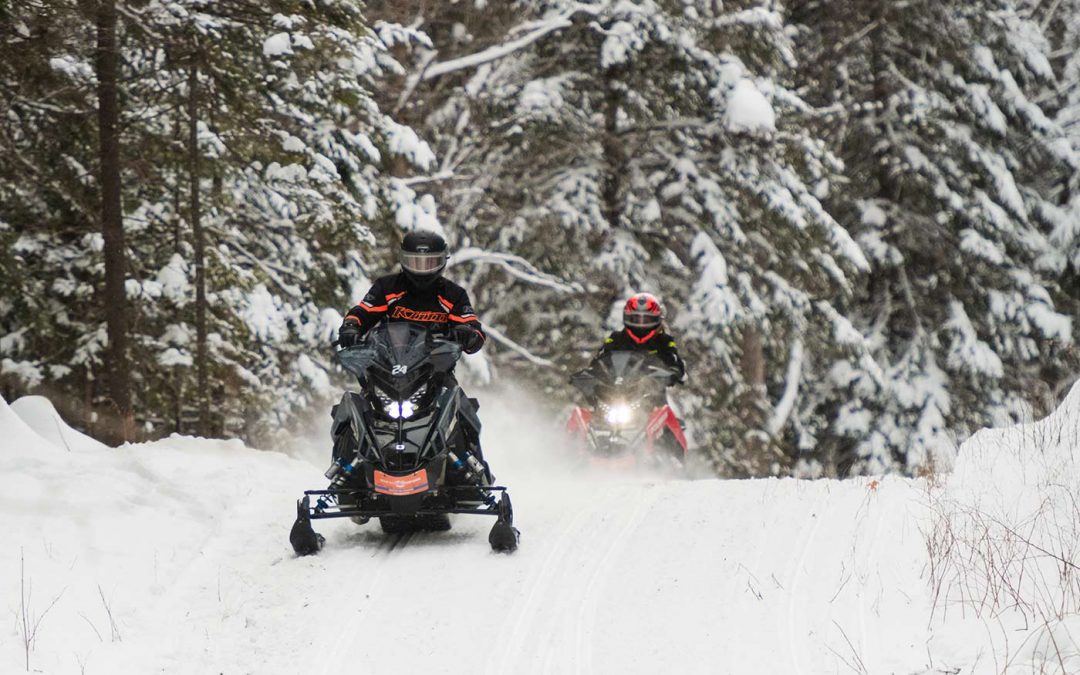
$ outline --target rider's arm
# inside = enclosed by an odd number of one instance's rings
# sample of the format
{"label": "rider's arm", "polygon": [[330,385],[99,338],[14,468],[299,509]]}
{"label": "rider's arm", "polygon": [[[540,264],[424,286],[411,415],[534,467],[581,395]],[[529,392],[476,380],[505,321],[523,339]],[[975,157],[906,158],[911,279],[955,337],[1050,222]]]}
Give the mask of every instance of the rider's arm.
{"label": "rider's arm", "polygon": [[360,303],[351,308],[344,320],[348,322],[353,322],[357,324],[360,330],[361,334],[365,333],[381,320],[388,310],[388,299],[381,280],[376,281]]}
{"label": "rider's arm", "polygon": [[466,348],[466,353],[474,353],[480,349],[486,341],[486,336],[476,314],[466,290],[462,289],[458,292],[450,293],[451,297],[444,297],[440,295],[438,299],[440,303],[448,313],[448,318],[451,326],[467,326],[473,329],[479,336],[480,340],[476,342],[474,348]]}

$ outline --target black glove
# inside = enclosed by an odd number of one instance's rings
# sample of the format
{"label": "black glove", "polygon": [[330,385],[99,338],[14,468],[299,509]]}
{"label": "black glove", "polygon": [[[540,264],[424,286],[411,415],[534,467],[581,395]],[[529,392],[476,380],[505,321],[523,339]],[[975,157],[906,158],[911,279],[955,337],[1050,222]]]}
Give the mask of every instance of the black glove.
{"label": "black glove", "polygon": [[358,324],[353,321],[345,321],[338,330],[338,342],[340,346],[346,348],[355,345],[360,339],[360,329]]}
{"label": "black glove", "polygon": [[466,324],[455,325],[451,332],[451,339],[460,344],[465,352],[471,354],[477,352],[482,346],[484,341],[483,337],[479,331],[471,326]]}

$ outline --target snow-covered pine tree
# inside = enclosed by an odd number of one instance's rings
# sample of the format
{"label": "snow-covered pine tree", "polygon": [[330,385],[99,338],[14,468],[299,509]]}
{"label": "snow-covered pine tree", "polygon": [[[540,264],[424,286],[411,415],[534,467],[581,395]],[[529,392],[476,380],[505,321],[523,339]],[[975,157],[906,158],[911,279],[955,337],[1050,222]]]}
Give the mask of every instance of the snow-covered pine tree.
{"label": "snow-covered pine tree", "polygon": [[93,19],[74,2],[5,3],[0,9],[0,152],[5,158],[0,164],[0,280],[6,289],[0,301],[0,379],[7,397],[35,388],[50,395],[69,417],[90,426],[97,413],[90,405],[102,390],[98,386],[102,373],[94,361],[105,345],[103,314],[98,298],[102,275],[99,201],[96,174],[96,111]]}
{"label": "snow-covered pine tree", "polygon": [[[124,7],[121,16],[123,60],[125,225],[133,264],[127,286],[135,314],[132,334],[140,420],[149,434],[178,429],[254,434],[278,429],[291,412],[327,390],[328,341],[340,318],[336,310],[352,301],[365,284],[376,237],[386,240],[394,230],[434,220],[433,205],[391,174],[430,164],[431,153],[410,129],[398,125],[380,111],[369,93],[382,73],[398,68],[382,43],[368,29],[356,1],[326,3],[166,0]],[[44,373],[35,380],[20,377],[20,388],[42,383],[70,390],[76,384],[70,371],[50,377],[49,363],[86,363],[91,369],[101,369],[101,338],[92,311],[79,313],[81,345],[60,346],[43,364],[14,365],[4,370]],[[43,60],[70,78],[79,75],[82,53],[69,44]],[[92,239],[75,241],[71,257],[100,276],[98,252]],[[195,224],[203,233],[205,331],[200,331]],[[208,421],[190,419],[199,407],[199,342],[205,342]],[[12,334],[37,338],[24,310],[12,322]],[[42,272],[51,281],[63,277],[62,260],[42,246],[56,266]],[[50,294],[33,289],[23,301],[36,302]],[[75,161],[93,167],[93,159],[82,149]],[[35,129],[43,138],[55,115]],[[60,284],[65,293],[93,285]],[[49,353],[36,345],[26,353]],[[22,231],[32,230],[19,215]]]}
{"label": "snow-covered pine tree", "polygon": [[826,204],[854,232],[874,267],[850,315],[866,357],[862,365],[836,364],[827,385],[815,392],[815,415],[833,422],[816,458],[828,465],[862,471],[918,470],[931,464],[937,450],[947,451],[955,438],[987,424],[1000,424],[1023,414],[1026,394],[1073,340],[1073,322],[1057,311],[1052,298],[1066,259],[1050,235],[1062,222],[1061,208],[1046,197],[1063,174],[1077,170],[1077,156],[1035,100],[1055,85],[1041,28],[1010,1],[895,3],[812,0],[794,5],[808,64],[802,85],[823,112],[821,129],[829,133],[845,163],[845,179]]}
{"label": "snow-covered pine tree", "polygon": [[[214,432],[229,418],[250,422],[247,434],[280,427],[291,413],[328,391],[328,341],[340,319],[337,310],[357,297],[379,252],[372,244],[391,242],[393,230],[433,218],[432,207],[389,172],[427,167],[431,153],[410,129],[398,125],[380,111],[368,93],[385,71],[399,68],[366,25],[357,2],[340,2],[314,7],[302,2],[264,3],[255,10],[247,2],[177,2],[151,4],[143,14],[150,29],[166,35],[171,54],[147,58],[147,63],[171,58],[176,86],[168,90],[183,100],[185,138],[195,123],[199,162],[193,162],[189,137],[180,163],[182,219],[189,225],[173,254],[162,259],[159,275],[178,268],[177,251],[186,263],[195,298],[184,291],[168,300],[178,306],[158,339],[159,357],[187,370],[187,390],[198,392],[199,323],[196,222],[203,229],[210,390],[219,417]],[[162,129],[166,144],[177,134],[174,128]],[[192,210],[198,195],[201,214]]]}
{"label": "snow-covered pine tree", "polygon": [[[1062,0],[1055,3],[1030,5],[1031,18],[1044,28],[1050,42],[1050,60],[1058,79],[1058,87],[1053,97],[1045,95],[1039,100],[1046,100],[1046,106],[1054,111],[1054,119],[1063,128],[1074,150],[1080,152],[1080,3],[1076,0]],[[1061,312],[1073,317],[1080,317],[1080,170],[1066,173],[1048,196],[1061,210],[1056,213],[1056,224],[1050,234],[1051,242],[1060,249],[1067,260],[1059,282],[1060,293],[1055,299]],[[1044,375],[1050,384],[1052,396],[1047,400],[1047,406],[1054,406],[1080,374],[1080,352],[1074,343],[1063,368],[1044,369]]]}

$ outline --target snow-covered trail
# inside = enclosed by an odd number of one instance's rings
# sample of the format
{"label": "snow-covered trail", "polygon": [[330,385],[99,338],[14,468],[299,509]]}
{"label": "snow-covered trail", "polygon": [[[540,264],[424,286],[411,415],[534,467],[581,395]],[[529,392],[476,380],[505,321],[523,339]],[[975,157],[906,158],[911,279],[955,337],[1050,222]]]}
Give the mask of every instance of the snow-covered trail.
{"label": "snow-covered trail", "polygon": [[[486,545],[487,520],[458,519],[452,532],[393,536],[344,521],[323,527],[329,545],[319,557],[295,559],[284,549],[284,521],[246,507],[234,515],[249,527],[226,527],[155,604],[135,633],[100,658],[101,672],[120,672],[136,650],[137,661],[167,672],[346,672],[360,664],[364,673],[719,673],[844,673],[843,660],[864,662],[870,672],[915,672],[925,660],[925,629],[921,622],[919,536],[909,525],[920,494],[904,481],[889,481],[872,493],[861,484],[801,484],[795,481],[656,483],[638,479],[590,483],[554,482],[557,505],[544,507],[539,490],[518,497],[523,544],[514,556],[493,555]],[[893,587],[914,589],[913,605],[881,607]],[[884,561],[893,578],[875,576]],[[898,652],[899,640],[907,643],[906,655]]]}
{"label": "snow-covered trail", "polygon": [[[483,396],[486,451],[499,480],[511,488],[523,543],[514,555],[492,554],[486,542],[490,519],[458,517],[451,532],[394,537],[341,520],[316,523],[329,541],[320,556],[297,559],[286,542],[295,498],[304,487],[321,486],[323,467],[230,443],[175,439],[107,455],[67,453],[59,457],[104,502],[74,524],[61,505],[44,516],[0,510],[35,569],[35,598],[47,599],[66,589],[42,625],[32,660],[43,672],[130,673],[690,673],[913,673],[925,670],[927,637],[921,483],[906,480],[856,481],[690,481],[624,474],[576,473],[549,445],[542,423],[505,399]],[[57,458],[18,454],[1,456],[0,482],[47,474]],[[17,559],[3,555],[3,599],[9,609],[18,607]],[[3,633],[0,672],[22,663],[17,632]],[[53,502],[44,488],[23,495],[26,505]],[[113,632],[100,593],[106,598],[117,629]],[[139,495],[138,485],[153,486],[149,495]]]}

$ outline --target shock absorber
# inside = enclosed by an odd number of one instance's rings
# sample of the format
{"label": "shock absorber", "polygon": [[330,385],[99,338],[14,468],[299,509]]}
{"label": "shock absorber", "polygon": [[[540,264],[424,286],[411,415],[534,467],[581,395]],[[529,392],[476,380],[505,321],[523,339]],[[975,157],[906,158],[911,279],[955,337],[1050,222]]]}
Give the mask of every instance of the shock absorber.
{"label": "shock absorber", "polygon": [[463,458],[459,456],[452,451],[448,451],[448,455],[453,469],[459,471],[463,470],[467,479],[471,482],[480,486],[484,486],[484,482],[485,471],[483,465],[472,454],[467,451],[463,451]]}
{"label": "shock absorber", "polygon": [[[452,451],[448,451],[448,456],[451,468],[458,471],[463,471],[468,481],[481,488],[487,487],[488,483],[485,478],[486,472],[482,464],[472,454],[467,451],[463,451],[464,460],[457,455]],[[489,493],[481,491],[480,501],[490,505],[495,503],[495,498]]]}
{"label": "shock absorber", "polygon": [[[362,461],[358,456],[350,462],[346,462],[343,458],[339,458],[329,467],[324,476],[331,481],[328,489],[332,490],[344,488],[346,483],[357,471]],[[316,502],[316,509],[320,511],[332,506],[336,506],[338,502],[337,496],[332,494],[321,495]]]}
{"label": "shock absorber", "polygon": [[341,484],[354,474],[361,463],[361,458],[358,456],[350,462],[346,462],[343,458],[338,458],[323,475],[334,483]]}

